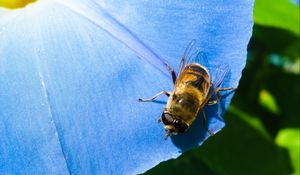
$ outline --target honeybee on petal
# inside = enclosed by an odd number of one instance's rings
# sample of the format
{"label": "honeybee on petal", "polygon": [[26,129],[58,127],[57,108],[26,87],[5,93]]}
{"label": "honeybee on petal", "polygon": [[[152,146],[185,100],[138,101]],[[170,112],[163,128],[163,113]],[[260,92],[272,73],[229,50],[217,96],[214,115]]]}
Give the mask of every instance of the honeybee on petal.
{"label": "honeybee on petal", "polygon": [[[174,85],[174,88],[172,92],[162,91],[152,97],[153,98],[145,99],[140,98],[139,101],[144,102],[148,102],[153,101],[159,96],[163,94],[167,95],[169,97],[167,103],[159,120],[159,122],[163,122],[166,133],[165,139],[169,136],[178,134],[179,133],[185,133],[192,124],[200,113],[201,111],[203,114],[203,123],[210,135],[214,134],[207,128],[206,123],[206,117],[205,112],[203,109],[205,105],[213,105],[218,103],[221,98],[220,91],[232,90],[236,90],[238,88],[219,88],[227,72],[228,67],[224,67],[222,73],[217,74],[213,82],[209,72],[207,68],[200,64],[192,61],[191,57],[198,55],[199,52],[197,51],[190,56],[188,56],[192,49],[195,43],[194,39],[187,47],[184,52],[180,65],[179,73],[176,75],[175,71],[169,65],[165,63],[168,70],[171,73]],[[215,93],[217,97],[216,99],[212,99],[212,97]]]}

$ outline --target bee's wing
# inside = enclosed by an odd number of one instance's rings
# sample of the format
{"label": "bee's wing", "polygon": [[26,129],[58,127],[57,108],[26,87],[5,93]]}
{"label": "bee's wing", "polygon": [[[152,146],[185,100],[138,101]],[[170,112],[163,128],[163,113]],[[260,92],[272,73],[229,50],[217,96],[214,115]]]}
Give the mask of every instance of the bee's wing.
{"label": "bee's wing", "polygon": [[229,72],[229,66],[227,64],[223,63],[219,65],[209,65],[209,67],[207,67],[209,71],[211,79],[211,82],[212,86],[214,89],[219,88],[224,80],[224,79]]}
{"label": "bee's wing", "polygon": [[211,86],[208,93],[205,104],[207,102],[208,102],[215,93],[217,88],[221,88],[220,87],[224,79],[228,73],[229,72],[229,68],[228,65],[224,64],[220,65],[212,65],[206,68],[209,70],[209,71],[211,79]]}
{"label": "bee's wing", "polygon": [[196,63],[200,64],[208,69],[211,79],[211,83],[213,88],[219,88],[229,71],[229,67],[228,65],[224,63],[216,64],[211,63],[208,59],[208,58],[203,51],[197,44],[197,40],[191,40],[191,41],[187,46],[182,57],[178,74],[179,76],[182,71],[187,64]]}
{"label": "bee's wing", "polygon": [[183,70],[186,65],[187,64],[191,62],[193,60],[190,58],[195,57],[195,55],[198,51],[196,47],[196,42],[198,41],[194,40],[191,40],[185,49],[185,50],[182,57],[180,64],[179,71],[178,70],[178,75],[180,75],[180,74]]}

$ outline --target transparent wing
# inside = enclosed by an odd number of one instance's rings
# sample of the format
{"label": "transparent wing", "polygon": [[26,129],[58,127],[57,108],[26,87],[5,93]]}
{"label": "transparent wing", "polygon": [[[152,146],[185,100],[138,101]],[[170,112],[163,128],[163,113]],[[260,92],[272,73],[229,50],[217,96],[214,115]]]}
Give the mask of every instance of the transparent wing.
{"label": "transparent wing", "polygon": [[212,87],[215,89],[218,88],[220,88],[221,85],[224,80],[224,78],[228,75],[229,71],[229,67],[228,65],[224,63],[220,63],[219,65],[208,65],[210,66],[206,68],[208,69],[210,74]]}
{"label": "transparent wing", "polygon": [[185,50],[182,57],[178,73],[178,75],[183,71],[184,67],[192,61],[192,58],[196,56],[198,51],[197,47],[196,46],[197,41],[195,40],[191,40],[185,49]]}
{"label": "transparent wing", "polygon": [[187,64],[196,63],[200,64],[208,69],[211,79],[211,84],[213,88],[213,89],[218,88],[220,87],[224,79],[228,73],[229,71],[229,67],[227,64],[223,63],[217,64],[211,63],[205,53],[205,50],[200,48],[198,45],[196,40],[191,40],[193,41],[190,41],[185,50],[182,57],[178,74],[179,76],[182,71]]}
{"label": "transparent wing", "polygon": [[216,91],[216,89],[220,88],[221,85],[229,71],[229,66],[226,64],[220,64],[218,65],[211,65],[208,67],[207,68],[209,71],[211,79],[211,87],[210,87],[208,95],[205,103],[207,103],[215,93]]}
{"label": "transparent wing", "polygon": [[206,56],[204,50],[199,47],[197,40],[191,40],[189,44],[187,46],[184,52],[181,60],[180,67],[178,74],[180,74],[183,70],[184,68],[187,64],[196,63],[200,64],[205,67],[207,65],[208,61]]}
{"label": "transparent wing", "polygon": [[79,0],[77,4],[69,0],[62,1],[56,0],[56,2],[62,5],[78,15],[87,19],[92,22],[100,28],[108,33],[117,40],[119,41],[132,50],[135,55],[139,58],[147,62],[154,67],[166,75],[170,77],[169,68],[169,64],[136,35],[136,34],[112,16],[100,5],[91,1],[90,5],[86,3],[82,3],[81,4]]}

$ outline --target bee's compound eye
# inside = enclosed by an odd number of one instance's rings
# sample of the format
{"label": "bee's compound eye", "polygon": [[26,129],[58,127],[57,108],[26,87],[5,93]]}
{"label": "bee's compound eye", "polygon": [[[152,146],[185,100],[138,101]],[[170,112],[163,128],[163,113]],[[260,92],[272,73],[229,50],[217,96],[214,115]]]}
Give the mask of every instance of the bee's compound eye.
{"label": "bee's compound eye", "polygon": [[171,115],[167,113],[163,113],[161,118],[162,118],[163,123],[166,125],[168,125],[172,123],[173,122],[173,118],[172,115]]}
{"label": "bee's compound eye", "polygon": [[182,125],[182,121],[178,119],[176,119],[173,121],[173,125],[177,128],[178,128]]}
{"label": "bee's compound eye", "polygon": [[186,123],[179,119],[175,119],[173,124],[177,130],[181,133],[185,132],[188,128],[188,125]]}

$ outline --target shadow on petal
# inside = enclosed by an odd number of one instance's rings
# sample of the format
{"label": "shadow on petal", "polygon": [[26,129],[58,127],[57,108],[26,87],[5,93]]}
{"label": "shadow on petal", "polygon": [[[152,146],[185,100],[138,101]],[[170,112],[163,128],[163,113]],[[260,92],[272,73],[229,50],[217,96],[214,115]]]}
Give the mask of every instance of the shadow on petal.
{"label": "shadow on petal", "polygon": [[172,136],[171,138],[174,145],[178,147],[181,151],[182,152],[184,152],[193,147],[194,147],[198,146],[201,141],[205,140],[207,133],[206,135],[206,130],[204,129],[202,119],[202,115],[199,115],[192,125],[191,126],[185,133]]}

